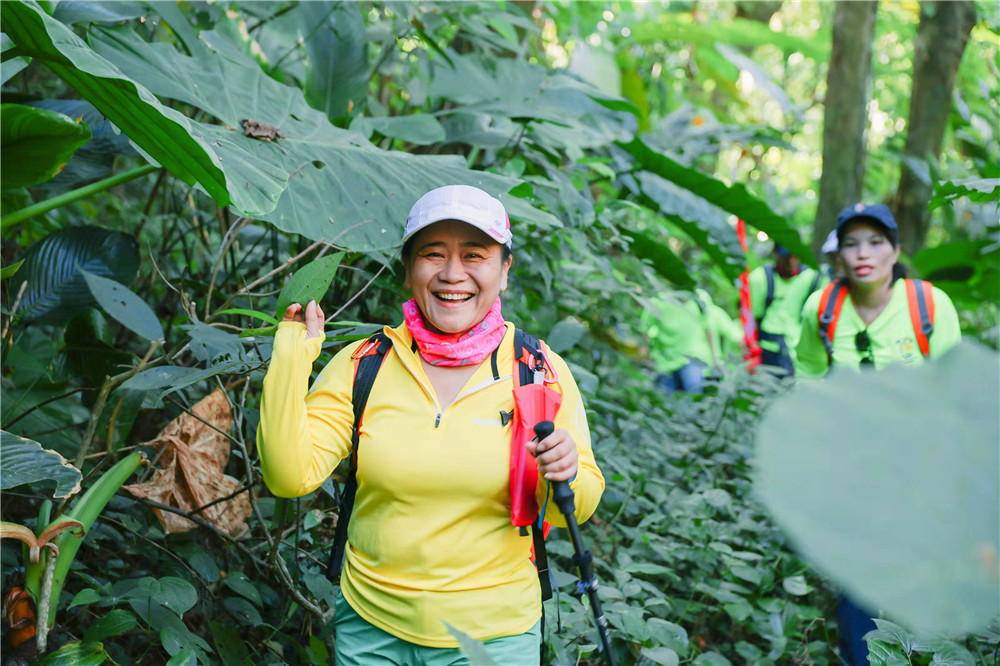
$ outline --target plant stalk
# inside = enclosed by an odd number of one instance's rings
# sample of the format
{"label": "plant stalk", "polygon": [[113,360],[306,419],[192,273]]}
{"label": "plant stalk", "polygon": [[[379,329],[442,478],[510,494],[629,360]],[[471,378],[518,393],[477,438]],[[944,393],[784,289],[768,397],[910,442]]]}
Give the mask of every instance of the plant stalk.
{"label": "plant stalk", "polygon": [[46,620],[51,615],[50,611],[54,574],[57,561],[55,554],[49,553],[46,559],[37,609],[36,622],[36,641],[38,655],[44,655],[47,650],[47,635],[49,631],[50,623]]}
{"label": "plant stalk", "polygon": [[0,218],[0,229],[5,229],[30,218],[87,197],[115,186],[143,176],[158,170],[163,167],[148,164],[132,170],[112,176],[97,182],[31,205]]}

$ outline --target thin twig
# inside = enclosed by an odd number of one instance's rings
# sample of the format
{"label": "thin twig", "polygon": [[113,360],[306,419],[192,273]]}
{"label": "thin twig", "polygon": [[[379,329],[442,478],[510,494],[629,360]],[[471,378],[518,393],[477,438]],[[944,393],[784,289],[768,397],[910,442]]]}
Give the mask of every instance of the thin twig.
{"label": "thin twig", "polygon": [[95,388],[81,387],[73,390],[45,400],[38,403],[29,408],[7,423],[2,426],[6,429],[9,428],[15,423],[19,421],[33,411],[45,405],[70,396],[83,391],[95,391]]}
{"label": "thin twig", "polygon": [[259,484],[259,481],[255,481],[245,485],[226,496],[214,500],[198,508],[194,509],[190,512],[191,515],[195,515],[200,513],[215,505],[232,499],[244,492],[246,492]]}
{"label": "thin twig", "polygon": [[324,244],[324,241],[316,241],[308,246],[305,250],[287,260],[279,266],[238,291],[236,295],[242,295],[248,293],[254,288],[263,283],[275,275],[285,270],[294,264],[316,248]]}
{"label": "thin twig", "polygon": [[143,370],[147,362],[164,341],[160,339],[152,343],[144,356],[136,367],[113,377],[106,378],[93,409],[89,423],[75,462],[77,468],[81,467],[87,455],[96,432],[97,424],[108,396],[112,389]]}
{"label": "thin twig", "polygon": [[245,555],[256,561],[257,559],[252,552],[240,543],[239,540],[218,527],[209,521],[199,517],[191,515],[185,510],[141,497],[137,497],[124,492],[123,496],[148,506],[154,508],[181,516],[200,526],[208,529],[218,536],[231,543]]}
{"label": "thin twig", "polygon": [[205,300],[204,315],[206,319],[209,317],[211,302],[211,298],[214,288],[217,276],[222,264],[223,260],[231,245],[235,240],[239,230],[254,218],[249,216],[245,216],[238,219],[236,223],[230,226],[223,237],[218,256],[212,270],[210,281]]}
{"label": "thin twig", "polygon": [[6,340],[8,332],[12,331],[12,322],[14,321],[15,315],[19,307],[28,284],[28,280],[22,282],[15,300],[9,314],[7,321],[0,332],[0,340]]}
{"label": "thin twig", "polygon": [[179,563],[201,581],[203,586],[207,587],[207,581],[186,561],[175,553],[142,534],[136,530],[129,527],[124,523],[112,518],[103,513],[100,518],[100,522],[105,522],[113,524],[131,533],[167,555]]}
{"label": "thin twig", "polygon": [[324,323],[327,323],[333,320],[346,308],[357,299],[360,295],[366,291],[369,287],[389,265],[387,261],[376,273],[358,292],[342,305],[339,309],[326,319]]}

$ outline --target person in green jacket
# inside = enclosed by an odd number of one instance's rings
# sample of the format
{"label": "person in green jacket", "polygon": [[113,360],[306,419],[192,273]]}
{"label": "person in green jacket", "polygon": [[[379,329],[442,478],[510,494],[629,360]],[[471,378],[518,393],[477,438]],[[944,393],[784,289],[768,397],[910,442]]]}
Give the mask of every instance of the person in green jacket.
{"label": "person in green jacket", "polygon": [[[796,370],[799,377],[822,377],[835,365],[855,369],[880,369],[895,363],[916,365],[939,356],[957,344],[961,337],[958,317],[953,304],[945,293],[927,283],[903,279],[905,271],[899,262],[898,225],[887,206],[858,203],[839,213],[836,230],[842,278],[808,299],[802,313],[803,325],[796,356]],[[871,610],[863,609],[842,593],[838,600],[841,658],[852,666],[868,664],[868,647],[863,635],[876,628]]]}
{"label": "person in green jacket", "polygon": [[775,263],[759,267],[750,273],[749,278],[752,311],[757,323],[758,341],[761,348],[761,365],[779,368],[786,374],[794,374],[794,353],[801,329],[801,311],[806,299],[822,285],[824,277],[814,269],[802,266],[800,259],[783,246],[776,244],[771,252]]}
{"label": "person in green jacket", "polygon": [[[813,293],[802,309],[802,333],[796,349],[796,373],[802,376],[822,377],[833,365],[857,368],[864,366],[880,369],[892,363],[921,364],[925,360],[913,321],[920,313],[911,312],[903,266],[897,262],[900,254],[897,225],[886,205],[857,204],[840,212],[837,229],[840,260],[847,292],[836,321],[830,354],[820,334],[820,310],[823,292]],[[927,339],[929,358],[936,358],[958,343],[961,337],[959,320],[954,306],[948,296],[938,288],[931,287],[933,330]]]}
{"label": "person in green jacket", "polygon": [[707,291],[698,288],[682,301],[661,297],[653,299],[652,308],[643,311],[642,322],[649,340],[649,350],[657,371],[657,385],[671,393],[678,391],[701,394],[706,370],[722,366],[730,353],[739,353],[742,330],[729,314],[713,302]]}

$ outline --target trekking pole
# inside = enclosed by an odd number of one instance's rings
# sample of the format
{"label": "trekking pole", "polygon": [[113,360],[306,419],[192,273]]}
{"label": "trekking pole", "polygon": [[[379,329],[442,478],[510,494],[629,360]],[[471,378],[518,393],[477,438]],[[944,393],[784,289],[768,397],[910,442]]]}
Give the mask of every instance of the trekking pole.
{"label": "trekking pole", "polygon": [[[608,622],[605,616],[597,593],[598,584],[593,572],[593,557],[591,552],[585,549],[575,517],[575,496],[567,481],[553,481],[553,498],[566,521],[574,549],[573,561],[580,573],[580,579],[577,583],[577,594],[587,593],[606,661],[609,666],[616,666],[611,646]],[[542,421],[534,426],[534,431],[539,442],[549,436],[555,429],[552,421]]]}

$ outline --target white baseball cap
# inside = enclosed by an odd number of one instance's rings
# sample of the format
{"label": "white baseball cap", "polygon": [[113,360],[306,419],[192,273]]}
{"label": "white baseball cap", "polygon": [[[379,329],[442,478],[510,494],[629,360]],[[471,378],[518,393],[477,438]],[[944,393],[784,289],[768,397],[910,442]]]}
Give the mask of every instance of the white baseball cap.
{"label": "white baseball cap", "polygon": [[839,244],[836,229],[833,229],[828,235],[821,248],[821,251],[825,254],[833,253],[838,251]]}
{"label": "white baseball cap", "polygon": [[425,227],[443,220],[458,220],[469,224],[481,230],[500,243],[510,248],[512,243],[509,218],[502,203],[481,189],[465,185],[449,185],[432,190],[421,197],[413,206],[409,212],[404,232],[403,243]]}

